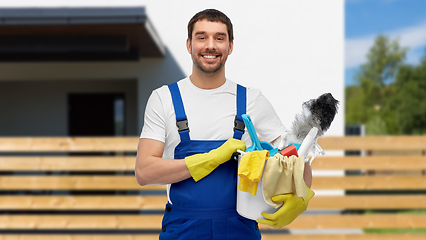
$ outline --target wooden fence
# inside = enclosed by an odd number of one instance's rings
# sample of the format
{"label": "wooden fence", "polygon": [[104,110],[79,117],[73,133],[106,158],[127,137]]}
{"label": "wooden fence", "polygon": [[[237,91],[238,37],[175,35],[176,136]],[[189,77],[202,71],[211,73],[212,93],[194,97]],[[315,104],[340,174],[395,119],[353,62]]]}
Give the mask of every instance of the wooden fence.
{"label": "wooden fence", "polygon": [[[139,187],[133,174],[138,137],[90,138],[72,138],[62,137],[42,138],[8,138],[0,138],[0,234],[0,240],[7,239],[100,239],[105,240],[128,239],[158,239],[164,206],[167,200],[164,186],[151,186]],[[316,176],[313,180],[313,190],[345,190],[348,194],[340,196],[317,195],[311,200],[308,211],[297,218],[294,222],[283,229],[278,230],[272,229],[265,225],[260,225],[264,240],[287,239],[426,239],[426,233],[384,233],[348,234],[340,230],[353,229],[417,229],[426,228],[426,211],[420,211],[426,209],[426,177],[424,173],[426,166],[426,137],[403,136],[405,137],[324,137],[319,139],[319,143],[326,152],[330,150],[349,150],[382,151],[381,156],[332,156],[328,155],[315,158],[313,165],[313,170],[342,170],[350,173],[343,176]],[[337,235],[331,231],[326,234],[304,234],[312,230],[337,230]],[[407,150],[416,152],[416,155],[400,155]],[[287,234],[293,230],[298,230],[303,234]],[[386,151],[390,155],[382,155]]]}

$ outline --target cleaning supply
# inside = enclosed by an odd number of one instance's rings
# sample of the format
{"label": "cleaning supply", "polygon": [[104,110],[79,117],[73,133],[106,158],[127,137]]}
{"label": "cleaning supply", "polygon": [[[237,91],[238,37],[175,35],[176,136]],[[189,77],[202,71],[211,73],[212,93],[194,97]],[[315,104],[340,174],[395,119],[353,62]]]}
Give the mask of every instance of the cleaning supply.
{"label": "cleaning supply", "polygon": [[246,148],[244,141],[239,140],[233,138],[229,139],[219,147],[210,151],[206,153],[196,154],[191,156],[185,157],[185,162],[191,175],[196,182],[200,180],[212,172],[216,168],[221,164],[229,160],[233,154],[235,152],[239,149],[244,151]]}
{"label": "cleaning supply", "polygon": [[252,195],[256,195],[259,182],[262,176],[263,171],[265,162],[269,158],[269,153],[267,150],[248,152],[242,156],[239,166],[238,171],[238,176],[240,177],[240,181],[238,186],[238,190],[246,192],[252,193]]}
{"label": "cleaning supply", "polygon": [[308,132],[308,133],[302,142],[301,145],[298,150],[298,155],[305,158],[309,160],[307,157],[309,150],[313,148],[316,136],[318,132],[318,128],[314,127]]}
{"label": "cleaning supply", "polygon": [[[258,183],[258,189],[255,196],[251,192],[247,192],[241,191],[237,189],[237,206],[236,206],[238,214],[248,219],[255,220],[262,217],[261,212],[274,213],[278,210],[269,204],[265,200],[262,189],[263,189],[263,176]],[[245,154],[249,154],[251,152],[245,152],[237,151],[241,154],[238,158],[238,163],[241,164],[241,159]],[[242,178],[238,176],[237,181],[237,188],[241,182]]]}
{"label": "cleaning supply", "polygon": [[[263,170],[265,161],[267,159],[265,156],[265,152],[270,156],[274,155],[278,152],[278,148],[275,148],[270,144],[268,142],[260,141],[258,137],[252,122],[250,116],[246,114],[242,114],[242,118],[251,138],[252,145],[245,150],[250,154],[245,154],[242,158],[238,170],[239,177],[241,178],[238,187],[239,191],[250,192],[254,195],[256,195],[258,184],[262,175]],[[249,176],[256,176],[254,177],[247,177]]]}
{"label": "cleaning supply", "polygon": [[296,146],[293,144],[291,144],[285,148],[284,149],[280,151],[280,153],[282,156],[286,156],[288,157],[293,155],[298,156],[298,154]]}
{"label": "cleaning supply", "polygon": [[302,106],[302,112],[296,115],[290,130],[284,133],[278,146],[279,150],[293,143],[298,149],[299,147],[295,144],[301,144],[312,129],[314,127],[318,129],[312,145],[308,146],[308,152],[311,148],[313,151],[313,158],[312,156],[311,161],[318,155],[324,155],[325,153],[316,142],[317,139],[322,136],[329,128],[337,113],[339,101],[334,98],[331,93],[324,93],[316,99],[312,99],[303,103]]}
{"label": "cleaning supply", "polygon": [[[249,219],[255,220],[260,217],[262,212],[274,213],[276,209],[268,204],[265,200],[263,195],[263,191],[257,191],[257,189],[262,190],[263,182],[262,177],[258,183],[251,183],[250,187],[247,183],[244,183],[245,179],[239,176],[237,186],[238,188],[243,181],[241,188],[239,189],[243,188],[248,191],[237,190],[237,212],[242,216]],[[243,114],[242,117],[250,136],[252,142],[252,146],[248,147],[245,152],[239,152],[238,161],[239,167],[242,166],[241,163],[243,157],[247,154],[249,154],[254,151],[261,151],[266,150],[269,152],[269,156],[273,156],[278,152],[278,148],[275,148],[270,144],[264,141],[260,141],[257,135],[252,122],[250,116]],[[257,169],[263,171],[264,167]]]}
{"label": "cleaning supply", "polygon": [[269,156],[273,156],[278,152],[278,148],[274,148],[270,143],[264,141],[260,141],[258,137],[252,122],[250,116],[246,114],[242,114],[242,117],[245,125],[249,133],[251,141],[252,141],[252,145],[246,149],[246,152],[249,152],[257,150],[259,151],[262,150],[268,150],[269,152]]}
{"label": "cleaning supply", "polygon": [[277,154],[274,156],[269,158],[265,167],[263,178],[263,192],[265,200],[272,206],[276,208],[280,207],[284,203],[272,201],[273,196],[291,193],[300,197],[306,197],[305,184],[303,177],[304,167],[304,161],[303,157],[298,157],[295,155],[288,156],[284,156]]}
{"label": "cleaning supply", "polygon": [[279,210],[272,214],[263,212],[262,215],[265,219],[257,219],[256,222],[266,224],[274,228],[281,228],[289,224],[307,209],[308,204],[310,200],[315,194],[314,192],[305,185],[305,188],[307,193],[307,197],[299,197],[293,194],[287,194],[274,196],[272,199],[275,202],[284,202],[283,206]]}

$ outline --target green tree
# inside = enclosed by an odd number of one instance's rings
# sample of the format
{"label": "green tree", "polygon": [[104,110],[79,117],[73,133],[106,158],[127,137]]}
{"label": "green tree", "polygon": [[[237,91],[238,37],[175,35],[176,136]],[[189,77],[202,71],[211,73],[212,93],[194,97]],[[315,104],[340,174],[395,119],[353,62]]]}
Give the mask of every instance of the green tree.
{"label": "green tree", "polygon": [[354,86],[350,86],[346,87],[345,92],[345,99],[346,97],[345,106],[345,124],[348,125],[355,125],[365,123],[367,119],[366,118],[367,114],[365,112],[366,110],[364,106],[364,102],[366,98],[364,93],[361,87],[356,85]]}
{"label": "green tree", "polygon": [[399,66],[403,63],[406,54],[407,48],[401,48],[397,39],[391,41],[386,35],[377,36],[373,45],[370,49],[367,55],[367,62],[361,66],[355,77],[357,82],[356,86],[346,89],[346,124],[366,124],[366,133],[376,135],[393,133],[395,130],[395,123],[392,112],[389,111],[389,99],[393,93],[391,84],[395,76]]}
{"label": "green tree", "polygon": [[393,98],[390,99],[388,108],[393,110],[393,117],[397,126],[399,134],[426,134],[426,57],[425,55],[418,66],[404,65],[400,66],[393,85]]}

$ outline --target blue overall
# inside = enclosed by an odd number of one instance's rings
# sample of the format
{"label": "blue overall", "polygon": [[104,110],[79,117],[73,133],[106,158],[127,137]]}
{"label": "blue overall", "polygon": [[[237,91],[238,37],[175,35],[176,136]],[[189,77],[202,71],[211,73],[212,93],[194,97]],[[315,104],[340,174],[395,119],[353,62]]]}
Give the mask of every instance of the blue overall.
{"label": "blue overall", "polygon": [[[214,240],[231,240],[235,239],[254,240],[262,239],[256,222],[245,218],[239,215],[236,211],[237,169],[237,162],[232,160],[222,164],[204,178],[197,182],[190,178],[180,182],[172,184],[170,189],[169,196],[172,204],[167,203],[162,224],[162,231],[159,239],[164,240],[172,239],[199,240],[209,239]],[[208,152],[221,146],[226,140],[213,140],[209,141],[199,140],[191,140],[189,136],[189,128],[179,89],[176,82],[168,87],[171,93],[175,111],[176,119],[179,130],[181,141],[176,147],[174,153],[174,159],[183,159],[187,156],[195,154]],[[233,137],[240,140],[244,131],[244,127],[238,126],[242,121],[241,114],[246,113],[246,89],[238,84],[237,91],[237,112]]]}

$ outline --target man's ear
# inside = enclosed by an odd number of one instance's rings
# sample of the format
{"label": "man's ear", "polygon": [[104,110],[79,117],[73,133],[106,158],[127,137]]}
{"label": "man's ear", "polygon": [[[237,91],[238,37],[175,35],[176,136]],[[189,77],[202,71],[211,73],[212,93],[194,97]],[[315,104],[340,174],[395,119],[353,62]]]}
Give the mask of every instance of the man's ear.
{"label": "man's ear", "polygon": [[230,55],[233,51],[233,40],[229,45],[229,54],[227,55]]}
{"label": "man's ear", "polygon": [[189,54],[192,54],[191,44],[191,40],[188,38],[186,42],[186,44],[187,50]]}

